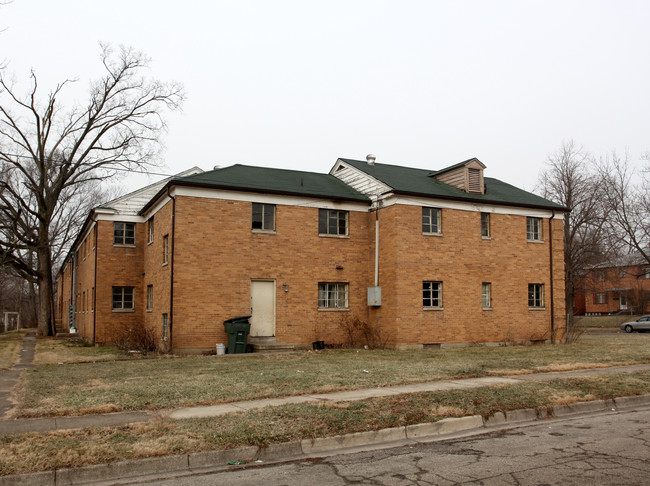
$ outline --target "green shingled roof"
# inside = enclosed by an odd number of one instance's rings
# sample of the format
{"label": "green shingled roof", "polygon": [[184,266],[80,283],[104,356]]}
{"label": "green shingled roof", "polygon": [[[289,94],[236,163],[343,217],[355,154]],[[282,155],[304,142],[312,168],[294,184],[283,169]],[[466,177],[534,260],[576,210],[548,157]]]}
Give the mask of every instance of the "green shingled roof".
{"label": "green shingled roof", "polygon": [[189,176],[173,179],[172,184],[208,186],[217,188],[289,195],[319,197],[343,200],[369,202],[368,197],[348,186],[332,175],[309,172],[242,165],[237,164],[232,166]]}
{"label": "green shingled roof", "polygon": [[[402,166],[383,164],[370,165],[365,161],[340,158],[342,162],[360,170],[391,187],[397,193],[416,195],[427,197],[463,200],[498,204],[560,210],[567,210],[563,206],[494,178],[484,177],[485,194],[468,193],[442,182],[436,180],[433,175],[442,171],[412,168]],[[456,164],[458,167],[464,163]]]}

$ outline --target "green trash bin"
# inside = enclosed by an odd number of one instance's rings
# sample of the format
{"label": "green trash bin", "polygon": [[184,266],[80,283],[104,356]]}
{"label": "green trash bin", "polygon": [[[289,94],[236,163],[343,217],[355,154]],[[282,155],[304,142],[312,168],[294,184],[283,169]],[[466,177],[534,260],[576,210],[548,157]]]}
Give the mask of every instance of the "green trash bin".
{"label": "green trash bin", "polygon": [[237,354],[246,353],[248,336],[250,332],[250,322],[247,320],[252,316],[248,315],[249,316],[241,316],[232,318],[223,322],[225,330],[228,337],[228,347],[227,354]]}

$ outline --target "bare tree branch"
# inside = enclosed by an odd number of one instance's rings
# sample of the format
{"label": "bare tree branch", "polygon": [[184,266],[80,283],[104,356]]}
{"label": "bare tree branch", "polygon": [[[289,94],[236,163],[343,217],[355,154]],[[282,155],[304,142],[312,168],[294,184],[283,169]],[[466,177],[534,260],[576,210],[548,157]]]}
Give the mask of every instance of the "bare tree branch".
{"label": "bare tree branch", "polygon": [[24,96],[0,73],[0,181],[0,263],[8,265],[25,278],[39,283],[39,334],[51,334],[52,266],[69,246],[98,193],[98,183],[115,174],[118,169],[135,170],[155,166],[160,148],[160,139],[166,128],[162,111],[179,109],[184,99],[182,87],[175,83],[163,83],[147,76],[149,59],[139,52],[123,47],[116,51],[107,45],[102,45],[100,60],[105,69],[104,76],[92,83],[88,101],[85,105],[75,105],[66,110],[59,106],[58,99],[72,80],[62,81],[42,100],[36,73],[31,73],[32,89]]}

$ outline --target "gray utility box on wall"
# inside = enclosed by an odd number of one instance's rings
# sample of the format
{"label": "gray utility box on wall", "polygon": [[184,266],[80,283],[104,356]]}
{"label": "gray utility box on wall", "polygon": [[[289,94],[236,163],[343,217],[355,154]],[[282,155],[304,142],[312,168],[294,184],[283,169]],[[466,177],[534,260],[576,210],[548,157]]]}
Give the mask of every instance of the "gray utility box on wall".
{"label": "gray utility box on wall", "polygon": [[378,287],[368,287],[368,306],[382,306],[381,287],[377,286]]}

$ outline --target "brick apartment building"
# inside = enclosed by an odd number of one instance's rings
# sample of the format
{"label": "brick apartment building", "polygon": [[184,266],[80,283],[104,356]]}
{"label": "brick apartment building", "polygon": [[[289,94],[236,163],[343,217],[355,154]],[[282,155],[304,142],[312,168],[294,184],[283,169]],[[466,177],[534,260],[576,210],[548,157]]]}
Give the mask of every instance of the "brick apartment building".
{"label": "brick apartment building", "polygon": [[332,345],[346,340],[340,324],[343,317],[356,317],[381,330],[389,345],[402,349],[511,341],[547,340],[563,336],[565,321],[563,243],[563,207],[483,174],[485,166],[476,158],[436,171],[375,163],[374,156],[365,161],[338,159],[329,174],[236,165],[206,172],[195,169],[93,209],[57,279],[57,324],[68,329],[71,320],[83,338],[95,343],[110,343],[117,328],[144,324],[155,331],[161,349],[181,354],[214,352],[216,343],[227,342],[222,322],[231,317],[252,314],[251,340],[276,342],[299,347],[321,340]]}
{"label": "brick apartment building", "polygon": [[599,315],[617,313],[641,314],[650,313],[650,265],[641,255],[627,255],[613,261],[591,266],[579,282],[576,303],[574,310],[574,314]]}

